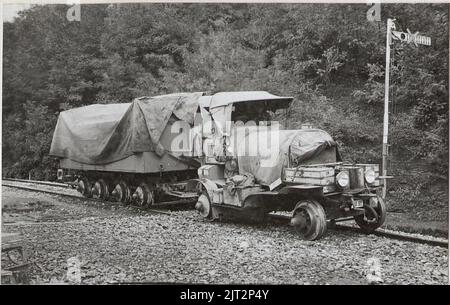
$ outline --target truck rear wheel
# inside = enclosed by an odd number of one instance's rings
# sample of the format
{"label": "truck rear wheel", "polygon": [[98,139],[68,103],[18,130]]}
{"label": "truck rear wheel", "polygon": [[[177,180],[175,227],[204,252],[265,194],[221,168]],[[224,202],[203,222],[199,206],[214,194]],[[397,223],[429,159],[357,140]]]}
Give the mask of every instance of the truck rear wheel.
{"label": "truck rear wheel", "polygon": [[[371,233],[378,228],[384,223],[386,216],[386,208],[383,199],[379,196],[376,197],[377,203],[376,207],[372,207],[370,203],[364,205],[364,210],[365,210],[364,214],[359,215],[354,217],[355,220],[359,227],[366,233]],[[374,200],[376,199],[369,199]]]}
{"label": "truck rear wheel", "polygon": [[212,215],[212,209],[210,200],[208,195],[204,193],[202,193],[198,198],[195,208],[203,218],[207,219],[211,219]]}
{"label": "truck rear wheel", "polygon": [[325,234],[327,227],[326,219],[326,215],[324,210],[320,203],[316,201],[312,200],[303,200],[298,202],[294,210],[293,216],[291,219],[291,224],[304,240],[316,240],[321,238]]}

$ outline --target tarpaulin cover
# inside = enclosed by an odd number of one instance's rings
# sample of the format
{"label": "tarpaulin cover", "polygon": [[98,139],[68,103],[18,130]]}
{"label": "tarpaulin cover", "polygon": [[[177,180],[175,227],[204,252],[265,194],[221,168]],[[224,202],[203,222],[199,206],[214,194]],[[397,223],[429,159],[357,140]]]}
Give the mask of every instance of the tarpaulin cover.
{"label": "tarpaulin cover", "polygon": [[69,159],[86,164],[106,164],[123,159],[135,153],[150,151],[154,151],[161,156],[165,150],[159,142],[162,134],[169,120],[172,115],[192,125],[198,105],[198,100],[202,93],[179,93],[162,96],[137,98],[132,103],[116,104],[96,104],[64,111],[60,113],[54,133],[50,151],[50,155]]}
{"label": "tarpaulin cover", "polygon": [[[283,166],[287,165],[288,154],[290,153],[292,159],[297,164],[319,157],[322,152],[328,148],[333,147],[337,149],[336,144],[330,135],[324,131],[317,129],[285,130],[274,130],[267,132],[261,132],[260,128],[248,129],[242,140],[237,141],[235,151],[238,161],[239,173],[251,173],[259,184],[269,186],[281,177]],[[339,161],[340,157],[337,153],[336,158],[333,162]],[[243,137],[238,135],[238,139]]]}

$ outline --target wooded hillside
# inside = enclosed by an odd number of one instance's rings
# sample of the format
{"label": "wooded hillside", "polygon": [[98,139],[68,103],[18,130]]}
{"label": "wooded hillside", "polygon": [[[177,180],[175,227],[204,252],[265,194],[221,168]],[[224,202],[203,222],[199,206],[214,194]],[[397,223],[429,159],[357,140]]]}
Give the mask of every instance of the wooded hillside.
{"label": "wooded hillside", "polygon": [[50,179],[55,175],[57,163],[47,155],[59,111],[88,104],[130,102],[134,97],[184,91],[211,91],[266,90],[274,94],[295,96],[295,101],[289,111],[288,126],[293,129],[306,121],[326,130],[336,139],[346,160],[362,162],[381,162],[386,18],[396,18],[397,30],[419,32],[431,37],[432,47],[394,43],[392,57],[392,91],[393,111],[391,124],[392,172],[398,176],[390,191],[397,192],[421,192],[437,185],[437,190],[431,196],[439,196],[440,201],[447,201],[448,151],[448,4],[425,4],[381,5],[381,22],[369,22],[366,17],[367,4],[298,4],[294,5],[256,4],[115,4],[111,5],[81,5],[81,21],[70,22],[66,19],[67,5],[36,6],[22,12],[14,22],[4,24],[3,59],[3,106],[2,163],[4,176],[27,177],[30,171],[34,179]]}

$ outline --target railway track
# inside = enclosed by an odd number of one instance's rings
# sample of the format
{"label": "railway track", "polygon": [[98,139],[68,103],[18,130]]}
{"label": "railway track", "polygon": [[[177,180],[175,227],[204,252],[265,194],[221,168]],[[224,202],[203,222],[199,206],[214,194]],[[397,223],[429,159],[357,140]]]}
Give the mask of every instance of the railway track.
{"label": "railway track", "polygon": [[3,178],[2,181],[20,182],[25,183],[29,183],[42,185],[57,186],[67,188],[71,187],[69,186],[71,185],[64,183],[60,183],[47,181],[29,180],[24,179],[8,178]]}
{"label": "railway track", "polygon": [[[84,197],[80,194],[70,194],[61,191],[32,187],[28,185],[49,186],[62,189],[70,188],[70,186],[62,183],[58,183],[43,181],[39,181],[19,179],[11,179],[2,179],[2,186],[5,186],[30,191],[37,192],[66,197],[74,199],[92,202],[95,205],[99,203],[103,205],[116,206],[123,206],[123,204],[109,201],[103,201],[92,198],[88,198]],[[372,234],[392,239],[407,241],[448,248],[448,240],[435,237],[390,230],[381,228],[372,233]],[[164,214],[172,216],[175,214],[160,209],[165,208],[174,208],[181,207],[186,208],[186,204],[195,203],[191,201],[179,200],[177,201],[165,202],[152,205],[152,208],[142,208],[137,206],[129,205],[131,207],[138,210],[143,210],[149,213]],[[333,227],[338,230],[348,231],[362,234],[359,228],[349,225],[337,224]],[[270,217],[273,221],[289,222],[290,218],[289,216],[275,214],[271,214]]]}
{"label": "railway track", "polygon": [[[94,203],[101,203],[102,205],[119,206],[123,206],[123,204],[111,201],[104,201],[93,198],[88,198],[83,196],[74,190],[74,194],[68,194],[70,193],[55,190],[38,188],[28,186],[31,184],[48,186],[56,188],[60,188],[65,190],[70,189],[70,185],[61,183],[57,183],[44,181],[27,180],[21,179],[2,179],[2,186],[11,187],[24,190],[37,192],[67,197],[80,200],[87,201]],[[191,203],[193,204],[193,201],[185,200],[176,200],[178,201],[163,202],[152,205],[153,209],[143,208],[137,206],[129,205],[130,207],[141,210],[145,210],[151,212],[164,213],[163,211],[155,210],[156,209],[171,207],[175,207]],[[17,183],[21,184],[23,185],[17,185]]]}

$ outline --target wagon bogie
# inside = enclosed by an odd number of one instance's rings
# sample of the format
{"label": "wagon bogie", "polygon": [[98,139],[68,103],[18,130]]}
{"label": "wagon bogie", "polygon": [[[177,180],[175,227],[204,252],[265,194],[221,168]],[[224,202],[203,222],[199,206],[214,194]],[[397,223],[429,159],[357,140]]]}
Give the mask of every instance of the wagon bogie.
{"label": "wagon bogie", "polygon": [[84,196],[88,198],[92,196],[91,189],[91,183],[89,179],[87,177],[83,176],[77,179],[77,190]]}
{"label": "wagon bogie", "polygon": [[136,189],[132,196],[132,202],[136,205],[140,207],[148,207],[154,204],[155,201],[154,196],[154,189],[150,187],[147,183],[143,182],[136,188]]}
{"label": "wagon bogie", "polygon": [[124,204],[127,204],[131,202],[131,197],[132,195],[131,190],[127,182],[122,180],[121,181],[120,180],[115,186],[112,192],[111,193],[111,198],[118,202],[120,202]]}
{"label": "wagon bogie", "polygon": [[133,204],[144,208],[149,207],[156,203],[169,203],[181,199],[187,202],[192,202],[196,200],[197,195],[196,191],[191,188],[196,186],[189,185],[189,180],[196,177],[196,170],[189,170],[169,176],[157,174],[145,174],[125,173],[86,171],[72,171],[72,176],[75,177],[77,189],[84,197],[93,197],[98,200],[106,200],[118,202],[125,204]]}
{"label": "wagon bogie", "polygon": [[92,196],[93,198],[98,199],[104,200],[108,200],[110,193],[110,187],[108,183],[108,182],[105,181],[105,179],[98,179],[94,184],[91,190]]}

